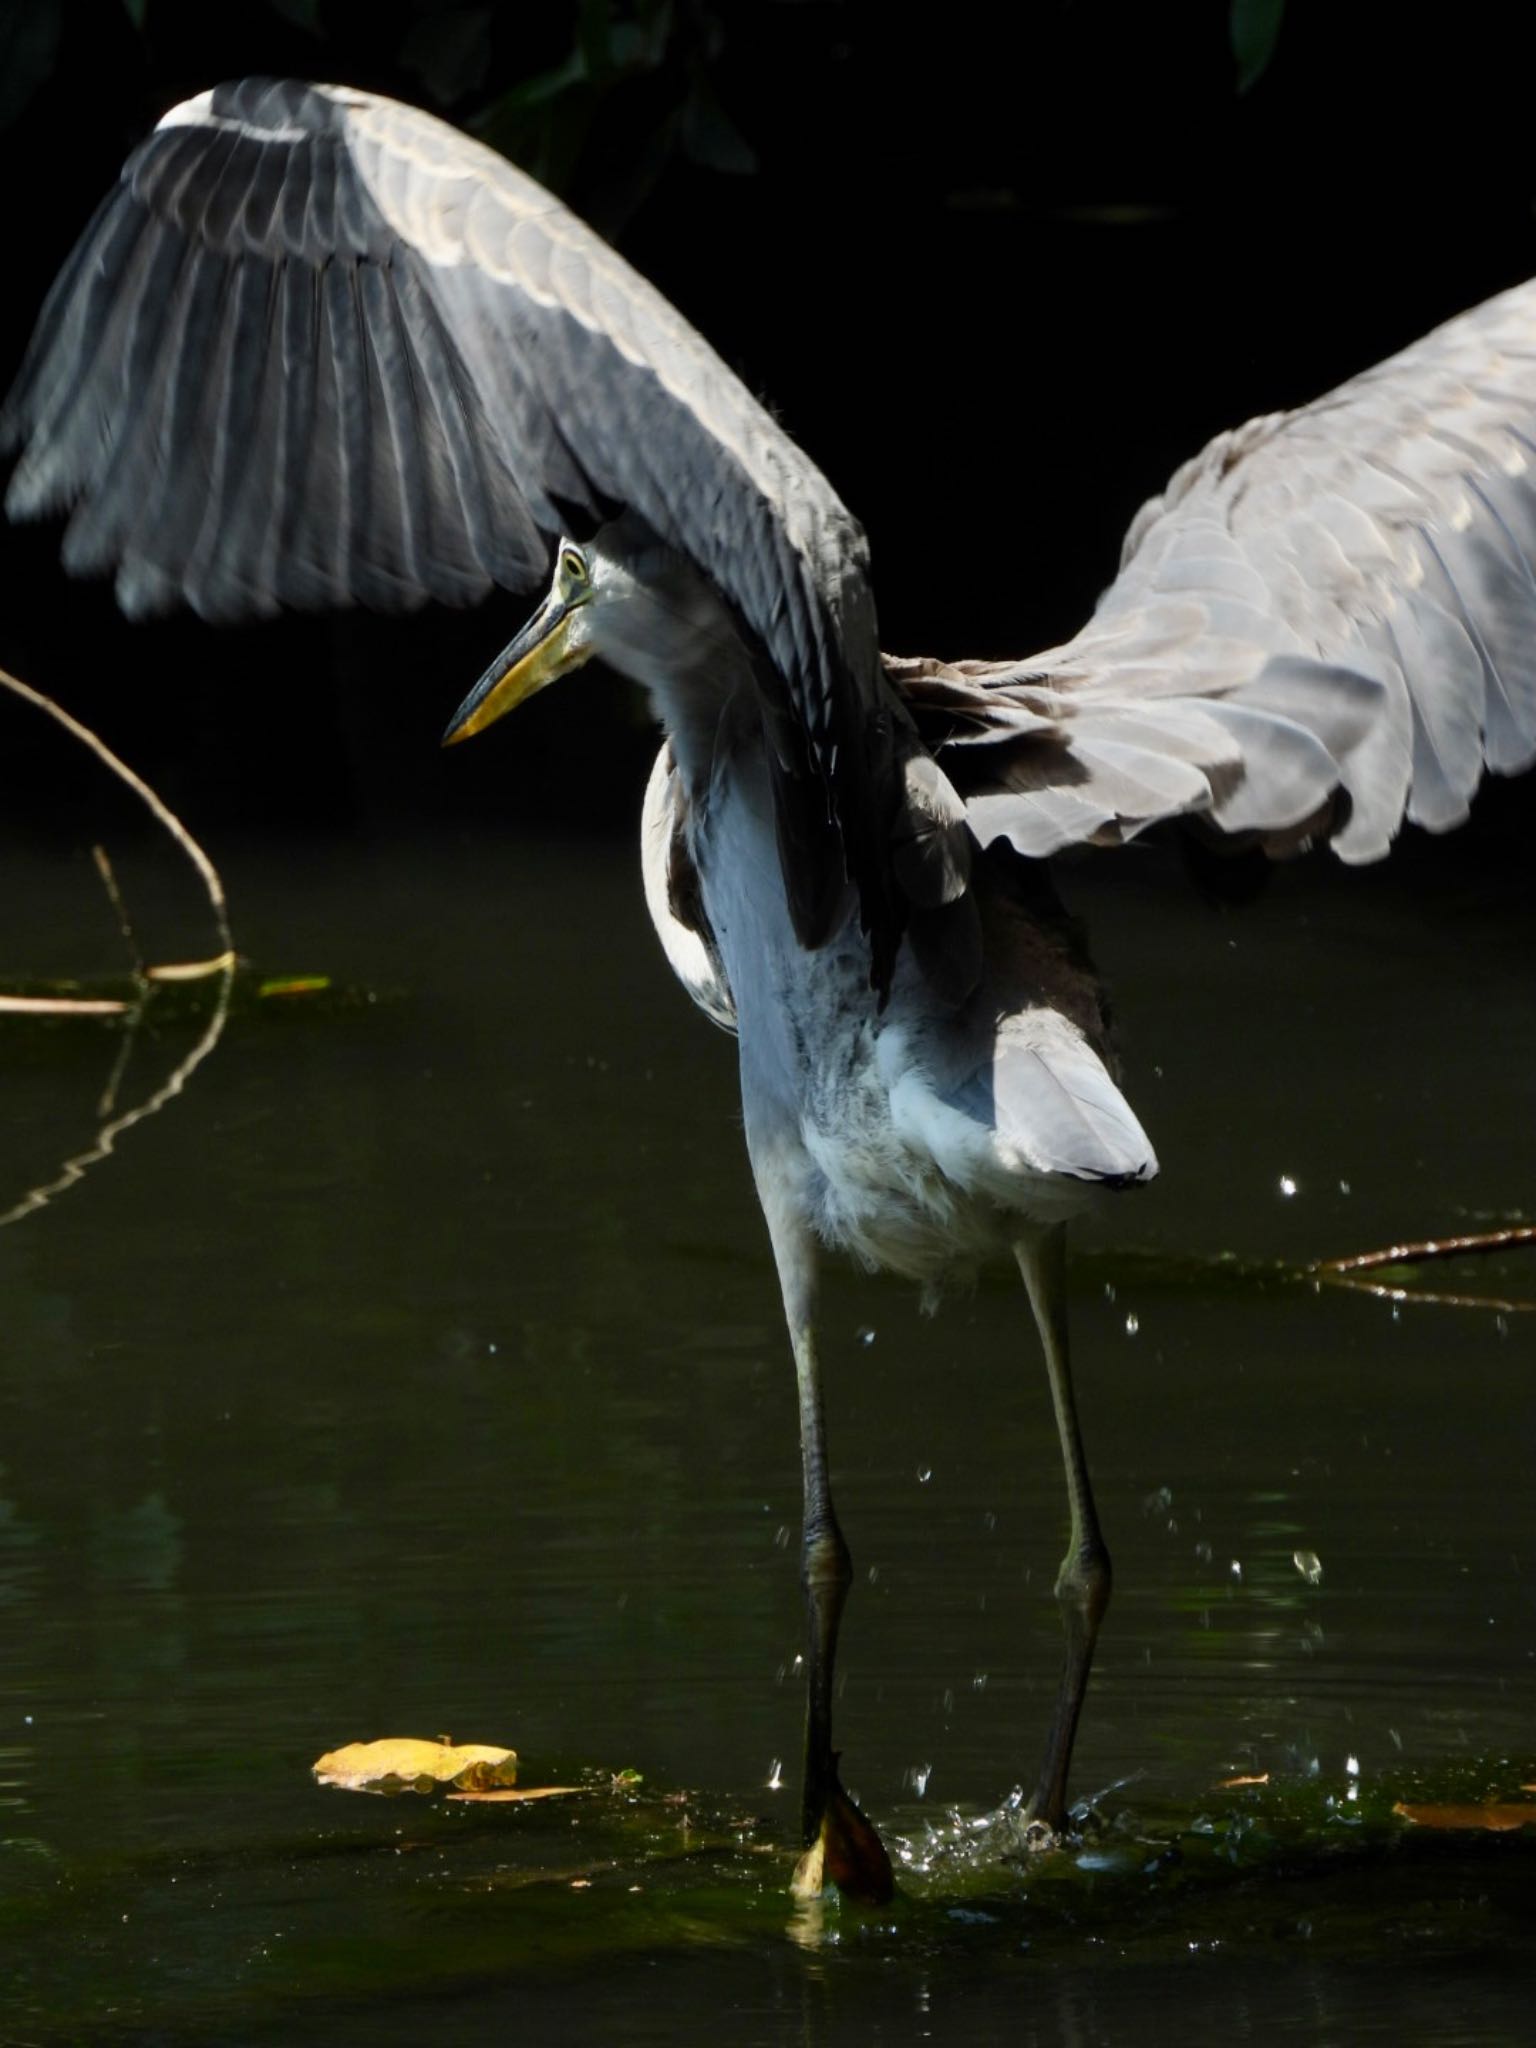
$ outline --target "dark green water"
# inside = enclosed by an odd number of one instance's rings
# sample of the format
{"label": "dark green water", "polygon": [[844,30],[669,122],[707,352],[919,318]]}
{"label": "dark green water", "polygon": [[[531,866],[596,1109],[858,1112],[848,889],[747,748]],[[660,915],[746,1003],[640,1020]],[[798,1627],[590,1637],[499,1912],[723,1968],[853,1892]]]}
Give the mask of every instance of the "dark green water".
{"label": "dark green water", "polygon": [[[827,1293],[830,1422],[842,1517],[856,1557],[837,1708],[846,1782],[910,1861],[895,1909],[794,1914],[786,1898],[798,1735],[797,1465],[791,1376],[737,1123],[732,1047],[693,1014],[654,951],[629,851],[508,838],[346,847],[217,846],[247,971],[221,1042],[176,1097],[56,1200],[0,1230],[0,2041],[727,2041],[1527,2039],[1536,1945],[1536,1833],[1431,1835],[1392,1815],[1398,1799],[1513,1797],[1536,1777],[1536,1317],[1314,1292],[1216,1263],[1300,1260],[1502,1221],[1532,1203],[1536,1020],[1531,907],[1324,870],[1291,875],[1241,916],[1204,909],[1155,853],[1083,869],[1074,889],[1124,1017],[1129,1089],[1165,1162],[1162,1182],[1081,1230],[1074,1317],[1084,1422],[1118,1579],[1077,1759],[1101,1822],[1078,1851],[1022,1872],[981,1855],[971,1823],[1032,1773],[1058,1666],[1051,1584],[1064,1521],[1048,1404],[1022,1299],[1002,1275],[927,1321],[904,1289],[839,1270]],[[89,1143],[120,1027],[0,1021],[0,1209]],[[580,1800],[479,1810],[318,1790],[312,1759],[351,1738],[438,1733],[517,1746],[527,1780],[584,1784]],[[7,857],[0,951],[5,975],[112,969],[119,955],[87,865],[39,847]],[[119,1084],[120,1105],[149,1093],[199,1036],[207,994],[160,1003]],[[151,956],[209,950],[184,901],[124,865]],[[1536,1294],[1528,1256],[1436,1273],[1448,1290]],[[327,973],[327,996],[258,999],[261,974]]]}

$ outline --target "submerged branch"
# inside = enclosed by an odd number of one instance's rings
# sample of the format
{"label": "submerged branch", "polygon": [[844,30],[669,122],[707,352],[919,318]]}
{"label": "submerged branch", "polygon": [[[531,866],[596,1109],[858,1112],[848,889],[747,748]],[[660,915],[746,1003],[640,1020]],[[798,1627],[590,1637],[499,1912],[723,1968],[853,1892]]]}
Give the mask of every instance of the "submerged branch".
{"label": "submerged branch", "polygon": [[1412,1288],[1364,1276],[1379,1269],[1536,1246],[1536,1225],[1517,1225],[1491,1231],[1399,1244],[1372,1251],[1315,1262],[1309,1270],[1313,1277],[1332,1285],[1395,1302],[1413,1302],[1439,1306],[1482,1308],[1511,1313],[1536,1311],[1536,1300],[1496,1297],[1482,1294]]}
{"label": "submerged branch", "polygon": [[[0,1213],[1,1228],[40,1208],[80,1180],[91,1166],[110,1155],[120,1135],[156,1113],[177,1095],[218,1042],[228,1016],[237,960],[221,878],[208,855],[159,796],[91,731],[45,695],[0,668],[0,685],[46,715],[91,753],[141,801],[195,869],[207,900],[221,950],[209,960],[145,966],[111,863],[101,846],[93,847],[93,857],[132,960],[138,995],[134,1002],[92,998],[0,996],[0,1013],[31,1015],[121,1015],[127,1017],[129,1037],[98,1107],[99,1126],[89,1147],[65,1160],[55,1176]],[[112,1113],[129,1043],[158,985],[214,977],[220,981],[213,1010],[197,1041],[161,1085],[137,1105],[117,1116]]]}
{"label": "submerged branch", "polygon": [[1488,1253],[1525,1245],[1536,1245],[1536,1225],[1509,1226],[1496,1231],[1433,1239],[1387,1247],[1374,1251],[1316,1262],[1313,1271],[1329,1276],[1349,1274],[1381,1266],[1423,1262],[1431,1259]]}

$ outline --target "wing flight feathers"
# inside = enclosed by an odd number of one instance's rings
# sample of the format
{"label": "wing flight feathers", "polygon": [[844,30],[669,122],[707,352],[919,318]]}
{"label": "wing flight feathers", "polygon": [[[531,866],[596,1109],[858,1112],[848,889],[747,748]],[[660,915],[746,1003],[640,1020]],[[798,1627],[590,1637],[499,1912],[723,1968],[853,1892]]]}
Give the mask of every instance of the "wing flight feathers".
{"label": "wing flight feathers", "polygon": [[1276,853],[1324,836],[1348,862],[1380,858],[1405,819],[1438,831],[1461,822],[1484,770],[1511,775],[1536,762],[1536,282],[1482,305],[1307,408],[1262,418],[1217,438],[1138,514],[1127,536],[1120,571],[1082,632],[1063,646],[1013,664],[887,662],[888,670],[963,795],[974,830],[1038,856],[1075,842],[1121,843],[1160,818],[1197,814],[1224,833],[1252,835]]}

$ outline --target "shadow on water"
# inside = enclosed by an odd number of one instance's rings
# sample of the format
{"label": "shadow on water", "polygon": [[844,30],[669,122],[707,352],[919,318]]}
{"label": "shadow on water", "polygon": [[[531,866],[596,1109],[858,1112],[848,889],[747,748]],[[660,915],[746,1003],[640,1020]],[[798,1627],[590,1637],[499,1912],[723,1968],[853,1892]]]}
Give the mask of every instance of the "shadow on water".
{"label": "shadow on water", "polygon": [[[1050,1587],[1063,1526],[1048,1406],[1017,1291],[999,1275],[928,1322],[900,1289],[840,1270],[828,1283],[829,1417],[842,1513],[856,1558],[837,1713],[847,1784],[902,1854],[902,1897],[885,1913],[788,1906],[799,1641],[793,1391],[740,1139],[731,1047],[694,1019],[653,956],[627,852],[488,838],[386,848],[233,849],[224,863],[245,963],[218,1055],[63,1198],[0,1233],[0,2039],[658,2040],[941,2039],[1519,2037],[1536,1949],[1536,1831],[1417,1823],[1394,1809],[1536,1799],[1536,1506],[1529,1483],[1536,1335],[1520,1313],[1362,1299],[1297,1280],[1313,1258],[1520,1219],[1535,1124],[1530,906],[1460,902],[1444,917],[1392,885],[1317,886],[1303,873],[1239,920],[1217,919],[1148,864],[1074,883],[1126,1019],[1128,1083],[1165,1160],[1163,1183],[1084,1230],[1073,1304],[1086,1430],[1118,1579],[1081,1741],[1078,1787],[1105,1787],[1071,1851],[1010,1861],[997,1801],[1034,1764],[1059,1654]],[[582,1779],[582,1796],[519,1809],[349,1797],[310,1784],[310,1761],[349,1738],[436,1732],[517,1746],[530,1781]],[[112,1021],[6,1027],[2,1203],[71,1148],[121,1050]],[[0,943],[17,976],[115,972],[109,919],[98,965],[55,948],[91,877],[37,849],[16,858]],[[202,1028],[194,995],[157,1011],[130,1068],[149,1087]],[[1528,1253],[1457,1274],[1503,1300],[1532,1293]],[[155,885],[124,856],[125,891],[150,917]]]}

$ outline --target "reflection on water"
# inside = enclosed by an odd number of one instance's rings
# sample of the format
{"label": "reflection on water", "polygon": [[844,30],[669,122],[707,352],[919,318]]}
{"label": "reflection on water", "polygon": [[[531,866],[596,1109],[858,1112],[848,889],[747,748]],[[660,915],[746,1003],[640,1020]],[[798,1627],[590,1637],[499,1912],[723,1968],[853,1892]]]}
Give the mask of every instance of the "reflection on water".
{"label": "reflection on water", "polygon": [[[1529,1202],[1535,1004],[1528,912],[1433,918],[1385,885],[1314,892],[1302,875],[1237,922],[1092,868],[1078,887],[1126,1020],[1128,1081],[1166,1165],[1158,1188],[1107,1209],[1086,1239],[1074,1307],[1085,1429],[1118,1576],[1080,1746],[1077,1787],[1103,1819],[1059,1869],[955,1855],[1033,1764],[1058,1671],[1052,1585],[1064,1519],[1047,1397],[1019,1290],[1000,1275],[929,1322],[901,1288],[839,1271],[828,1286],[829,1428],[855,1570],[837,1708],[848,1790],[913,1851],[906,1899],[880,1922],[835,1909],[792,1924],[783,1892],[795,1794],[772,1763],[798,1753],[797,1465],[792,1381],[740,1138],[731,1046],[696,1020],[652,954],[628,853],[514,842],[225,857],[240,946],[261,973],[322,972],[358,1000],[244,1005],[190,1089],[61,1201],[0,1234],[0,1920],[21,1963],[0,2012],[20,2038],[75,2041],[108,2024],[161,2037],[308,2039],[355,1999],[369,2040],[487,2039],[508,2029],[640,2041],[719,2033],[764,2041],[858,2023],[898,2038],[1099,2039],[1164,2006],[1186,2030],[1327,2037],[1464,2014],[1434,1971],[1475,1956],[1488,2015],[1506,2011],[1502,1969],[1530,1964],[1530,1844],[1515,1837],[1404,1848],[1393,1800],[1439,1786],[1478,1800],[1536,1781],[1532,1318],[1409,1307],[1221,1277],[1213,1257],[1295,1261],[1483,1223]],[[410,1733],[514,1744],[531,1779],[597,1774],[579,1815],[353,1800],[309,1785],[311,1759],[347,1739]],[[18,1165],[57,1103],[112,1059],[109,1041],[33,1032],[0,1099],[0,1144]],[[600,1789],[626,1766],[647,1780],[631,1807]],[[1532,1291],[1513,1255],[1496,1291]]]}

